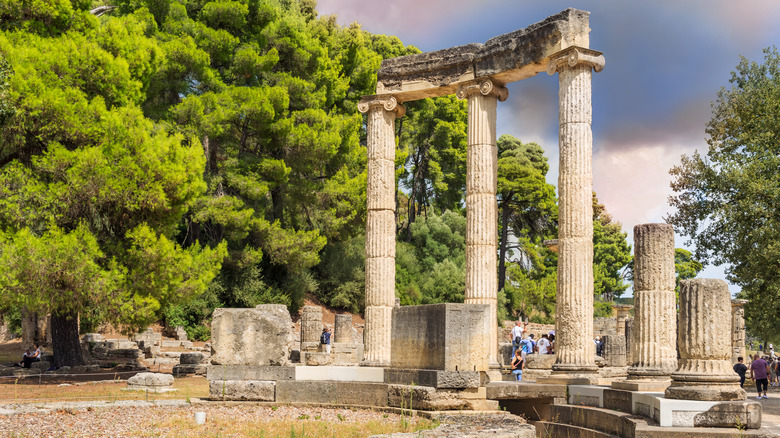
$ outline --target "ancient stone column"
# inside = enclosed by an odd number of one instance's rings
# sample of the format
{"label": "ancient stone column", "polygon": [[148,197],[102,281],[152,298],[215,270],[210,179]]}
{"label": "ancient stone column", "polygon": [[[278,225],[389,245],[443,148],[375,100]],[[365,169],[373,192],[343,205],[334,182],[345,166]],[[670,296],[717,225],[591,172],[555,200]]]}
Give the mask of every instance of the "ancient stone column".
{"label": "ancient stone column", "polygon": [[334,339],[334,343],[354,343],[353,339],[352,320],[352,315],[348,314],[338,314],[335,316]]}
{"label": "ancient stone column", "polygon": [[668,224],[642,224],[634,227],[634,243],[635,247],[634,264],[634,291],[635,317],[632,336],[632,358],[626,382],[616,382],[613,386],[617,388],[636,390],[662,390],[669,384],[669,376],[677,367],[677,356],[675,347],[676,337],[675,272],[674,261],[675,250],[673,226]]}
{"label": "ancient stone column", "polygon": [[577,47],[571,47],[552,57],[547,69],[548,74],[559,73],[559,149],[560,153],[558,186],[559,196],[559,238],[556,316],[556,362],[553,366],[553,374],[545,381],[565,383],[589,383],[597,370],[595,362],[595,346],[591,337],[593,330],[593,305],[592,186],[592,175],[591,86],[592,70],[601,71],[604,65],[604,57],[599,52]]}
{"label": "ancient stone column", "polygon": [[634,322],[634,317],[628,317],[625,322],[625,329],[626,351],[626,358],[627,364],[633,364],[632,347],[633,344],[632,341]]}
{"label": "ancient stone column", "polygon": [[726,281],[715,279],[694,279],[680,281],[680,306],[678,333],[678,343],[681,358],[676,372],[671,375],[672,383],[665,391],[665,397],[676,399],[720,401],[742,400],[746,398],[745,391],[739,385],[739,377],[733,370],[729,361],[732,354],[729,343],[723,343],[723,323],[731,320],[731,298]]}
{"label": "ancient stone column", "polygon": [[504,101],[508,94],[506,88],[487,79],[459,87],[456,94],[459,99],[468,99],[468,128],[466,202],[466,265],[465,304],[486,304],[490,306],[491,324],[489,344],[489,360],[490,368],[498,370],[497,285],[497,203],[496,199],[497,179],[496,115],[498,100]]}
{"label": "ancient stone column", "polygon": [[301,327],[301,351],[317,351],[319,347],[319,339],[323,329],[322,310],[321,306],[303,306],[302,310],[300,323]]}
{"label": "ancient stone column", "polygon": [[745,341],[746,337],[744,315],[744,306],[748,300],[740,299],[734,299],[731,301],[732,305],[732,355],[731,362],[736,364],[738,357],[743,357],[747,362]]}
{"label": "ancient stone column", "polygon": [[404,115],[404,107],[391,96],[370,96],[362,99],[358,105],[359,112],[367,113],[367,215],[366,238],[366,288],[365,292],[364,365],[371,366],[387,366],[390,362],[390,343],[391,315],[395,300],[395,139],[394,134],[395,118]]}
{"label": "ancient stone column", "polygon": [[614,307],[616,314],[616,334],[620,336],[624,336],[627,334],[625,332],[626,320],[630,315],[630,311],[635,306],[624,304],[616,304],[612,306]]}
{"label": "ancient stone column", "polygon": [[626,341],[624,335],[608,335],[602,337],[603,347],[603,357],[608,366],[613,367],[625,367],[627,363],[626,360]]}

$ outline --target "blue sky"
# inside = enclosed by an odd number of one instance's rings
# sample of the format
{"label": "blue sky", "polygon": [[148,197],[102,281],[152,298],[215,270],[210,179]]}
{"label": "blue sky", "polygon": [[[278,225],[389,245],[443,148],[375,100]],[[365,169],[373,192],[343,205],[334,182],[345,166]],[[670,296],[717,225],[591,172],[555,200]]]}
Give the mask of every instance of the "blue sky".
{"label": "blue sky", "polygon": [[[341,25],[357,21],[369,32],[398,36],[403,42],[427,51],[475,42],[484,42],[494,36],[525,27],[569,7],[590,11],[590,48],[604,52],[607,66],[593,77],[594,188],[601,202],[632,238],[634,224],[661,222],[670,209],[666,200],[671,193],[669,169],[679,163],[680,156],[698,150],[706,153],[705,130],[718,89],[729,86],[730,74],[743,56],[752,61],[761,61],[763,49],[780,42],[780,2],[743,0],[657,1],[603,0],[599,1],[461,0],[317,0],[320,15],[336,14]],[[557,78],[542,74],[509,86],[509,100],[499,104],[498,134],[510,134],[524,141],[535,141],[545,149],[551,165],[548,181],[557,185],[558,135]],[[708,266],[700,277],[724,278],[723,267]],[[677,235],[676,246],[685,248],[684,239]],[[730,284],[733,293],[739,289]]]}

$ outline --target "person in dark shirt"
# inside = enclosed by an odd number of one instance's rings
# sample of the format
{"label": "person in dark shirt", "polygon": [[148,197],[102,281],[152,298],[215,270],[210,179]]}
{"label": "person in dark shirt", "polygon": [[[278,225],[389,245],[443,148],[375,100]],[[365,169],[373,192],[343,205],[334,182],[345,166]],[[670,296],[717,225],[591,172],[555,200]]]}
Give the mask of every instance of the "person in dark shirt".
{"label": "person in dark shirt", "polygon": [[[767,392],[769,369],[768,363],[757,354],[756,354],[750,368],[750,378],[755,381],[758,394],[757,399],[767,399]],[[762,394],[762,388],[763,390],[763,397]]]}
{"label": "person in dark shirt", "polygon": [[733,366],[734,371],[740,376],[740,386],[743,387],[746,378],[747,366],[743,363],[744,359],[742,356],[738,357],[738,363]]}

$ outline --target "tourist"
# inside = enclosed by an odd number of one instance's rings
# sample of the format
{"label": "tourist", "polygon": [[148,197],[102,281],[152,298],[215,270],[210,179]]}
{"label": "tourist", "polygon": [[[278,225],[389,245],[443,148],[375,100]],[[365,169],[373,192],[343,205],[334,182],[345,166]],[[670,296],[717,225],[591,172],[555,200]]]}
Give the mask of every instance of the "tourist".
{"label": "tourist", "polygon": [[778,386],[778,365],[780,362],[776,358],[769,356],[770,370],[770,386]]}
{"label": "tourist", "polygon": [[322,348],[326,354],[331,352],[331,341],[330,343],[331,334],[328,328],[327,327],[323,329],[323,331],[321,335],[320,341],[322,345]]}
{"label": "tourist", "polygon": [[512,350],[511,357],[514,358],[516,350],[520,347],[521,342],[523,338],[524,327],[522,325],[522,321],[518,320],[515,325],[512,329],[510,333],[510,340],[512,343]]}
{"label": "tourist", "polygon": [[743,363],[744,359],[741,355],[739,358],[738,356],[738,363],[733,366],[734,371],[740,376],[740,387],[744,387],[744,382],[746,378],[747,366]]}
{"label": "tourist", "polygon": [[521,381],[524,367],[524,357],[522,356],[520,351],[516,351],[511,363],[512,368],[512,372],[516,377],[516,381]]}
{"label": "tourist", "polygon": [[539,355],[540,354],[549,354],[548,350],[550,346],[550,343],[548,339],[548,335],[547,334],[543,334],[537,345]]}
{"label": "tourist", "polygon": [[554,332],[550,332],[548,335],[548,339],[550,343],[550,347],[549,350],[550,354],[555,354],[555,336]]}
{"label": "tourist", "polygon": [[602,344],[600,336],[596,336],[594,339],[594,343],[596,347],[596,355],[598,356],[602,356]]}
{"label": "tourist", "polygon": [[529,334],[526,338],[521,341],[521,356],[524,360],[527,354],[529,353],[533,354],[535,349],[534,334]]}
{"label": "tourist", "polygon": [[[769,369],[768,363],[757,354],[756,354],[750,368],[750,378],[755,381],[758,394],[757,399],[768,399],[767,392]],[[763,397],[762,394],[762,388],[763,390]]]}
{"label": "tourist", "polygon": [[41,352],[38,344],[35,344],[27,350],[23,355],[21,363],[19,364],[25,368],[30,368],[33,362],[37,362],[41,360]]}

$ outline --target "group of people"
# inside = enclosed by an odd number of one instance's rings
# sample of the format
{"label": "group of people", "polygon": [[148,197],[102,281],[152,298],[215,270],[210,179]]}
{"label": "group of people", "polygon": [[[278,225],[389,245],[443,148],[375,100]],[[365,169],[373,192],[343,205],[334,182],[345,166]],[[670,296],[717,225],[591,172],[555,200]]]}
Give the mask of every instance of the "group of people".
{"label": "group of people", "polygon": [[768,399],[767,392],[768,386],[778,386],[778,374],[780,374],[780,362],[772,350],[769,355],[762,357],[758,354],[751,356],[747,356],[753,361],[748,365],[744,365],[744,357],[738,357],[738,363],[734,365],[733,369],[740,377],[740,386],[744,388],[744,383],[747,377],[747,372],[750,372],[749,376],[751,380],[755,381],[757,393],[757,399]]}
{"label": "group of people", "polygon": [[543,334],[541,338],[536,342],[534,333],[524,337],[524,334],[527,328],[527,324],[518,320],[510,333],[510,340],[512,343],[511,363],[512,373],[516,376],[516,380],[521,381],[525,363],[526,355],[535,353],[542,354],[555,354],[555,333],[551,332],[547,334]]}
{"label": "group of people", "polygon": [[31,363],[40,361],[42,354],[38,344],[34,344],[28,348],[22,356],[22,360],[14,366],[17,366],[27,368],[31,368]]}

